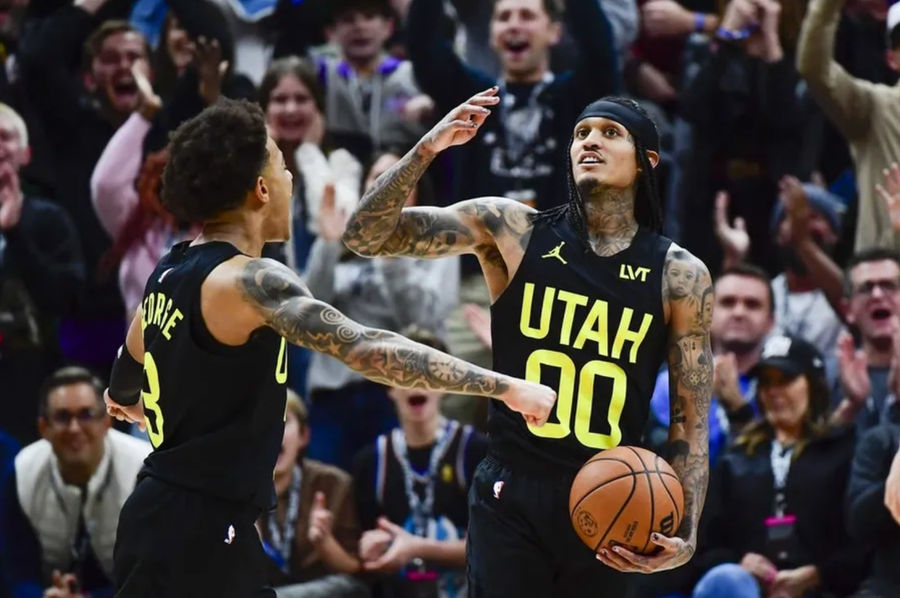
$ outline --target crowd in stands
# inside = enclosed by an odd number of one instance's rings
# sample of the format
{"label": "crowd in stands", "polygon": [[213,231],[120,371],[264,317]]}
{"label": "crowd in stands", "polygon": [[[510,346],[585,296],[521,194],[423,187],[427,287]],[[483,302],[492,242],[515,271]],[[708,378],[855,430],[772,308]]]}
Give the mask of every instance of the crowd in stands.
{"label": "crowd in stands", "polygon": [[[0,1],[0,598],[95,598],[113,595],[112,558],[118,514],[151,447],[139,429],[109,421],[102,404],[110,368],[154,265],[175,243],[195,236],[198,227],[165,211],[159,199],[170,131],[222,97],[258,101],[294,180],[290,242],[268,245],[264,253],[298,271],[314,295],[364,324],[396,331],[481,365],[491,366],[490,298],[475,259],[358,258],[340,240],[360,196],[445,113],[476,92],[497,84],[501,101],[474,141],[441,154],[406,204],[445,206],[476,196],[504,196],[544,210],[567,201],[566,149],[576,116],[586,104],[607,94],[633,98],[653,116],[662,138],[658,176],[667,236],[704,260],[716,280],[711,330],[715,365],[709,421],[711,478],[697,552],[688,566],[634,581],[642,598],[894,598],[900,595],[900,525],[885,504],[886,478],[900,473],[900,6],[881,0],[20,0]],[[257,522],[273,586],[281,597],[455,598],[466,595],[466,499],[475,466],[486,453],[486,399],[390,388],[365,380],[330,357],[291,347],[285,432],[274,478],[278,505]],[[661,370],[650,405],[644,445],[665,456],[671,412],[668,371]]]}

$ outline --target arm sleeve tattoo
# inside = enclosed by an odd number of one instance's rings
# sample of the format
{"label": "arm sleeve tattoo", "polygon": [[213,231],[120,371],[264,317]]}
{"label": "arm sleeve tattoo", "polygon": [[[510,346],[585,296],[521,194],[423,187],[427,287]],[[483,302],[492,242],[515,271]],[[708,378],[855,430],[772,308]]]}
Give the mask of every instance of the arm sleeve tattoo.
{"label": "arm sleeve tattoo", "polygon": [[280,263],[267,259],[255,259],[245,265],[238,282],[243,296],[260,314],[268,325],[291,342],[335,357],[370,379],[384,384],[408,388],[435,389],[500,398],[509,390],[510,378],[473,365],[390,332],[366,327],[348,318],[331,306],[312,298],[296,274]]}
{"label": "arm sleeve tattoo", "polygon": [[495,239],[498,234],[507,233],[520,237],[529,228],[525,212],[529,209],[515,202],[498,198],[483,198],[464,201],[446,208],[425,207],[403,208],[407,198],[430,163],[432,159],[415,147],[399,162],[378,178],[373,187],[366,192],[348,223],[343,238],[345,245],[357,254],[365,256],[388,255],[403,255],[421,257],[437,257],[472,252],[483,254],[495,246]]}
{"label": "arm sleeve tattoo", "polygon": [[677,535],[688,542],[685,549],[693,551],[696,544],[697,528],[705,499],[709,476],[708,419],[713,373],[713,359],[709,331],[713,299],[711,278],[704,264],[684,250],[673,246],[667,257],[663,282],[663,297],[670,307],[668,354],[671,420],[669,432],[669,458],[683,485],[685,500],[683,521]]}

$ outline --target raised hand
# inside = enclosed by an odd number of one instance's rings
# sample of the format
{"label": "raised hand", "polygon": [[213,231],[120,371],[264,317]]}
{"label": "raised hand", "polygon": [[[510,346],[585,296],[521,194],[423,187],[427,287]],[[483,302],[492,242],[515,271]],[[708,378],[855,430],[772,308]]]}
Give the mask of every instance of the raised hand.
{"label": "raised hand", "polygon": [[492,348],[491,322],[490,313],[483,308],[475,304],[469,304],[463,305],[463,315],[468,326],[485,347]]}
{"label": "raised hand", "polygon": [[784,206],[790,232],[790,244],[796,245],[807,239],[809,235],[809,222],[811,214],[811,210],[808,197],[799,180],[792,176],[784,176],[779,182],[780,200]]}
{"label": "raised hand", "polygon": [[310,512],[308,533],[308,537],[311,543],[318,544],[327,538],[332,535],[333,523],[333,515],[327,507],[325,495],[321,492],[315,492],[313,505]]}
{"label": "raised hand", "polygon": [[685,36],[694,31],[694,13],[689,11],[673,0],[650,0],[641,6],[643,28],[649,37]]}
{"label": "raised hand", "polygon": [[146,120],[150,121],[162,106],[162,100],[154,91],[149,78],[150,72],[150,68],[146,59],[141,58],[137,60],[132,64],[131,71],[133,77],[138,91],[138,97],[137,110]]}
{"label": "raised hand", "polygon": [[222,60],[222,54],[219,42],[215,39],[209,40],[201,36],[196,40],[194,51],[194,64],[197,69],[199,77],[199,85],[198,92],[208,106],[212,104],[218,99],[221,92],[221,84],[228,67],[228,62]]}
{"label": "raised hand", "polygon": [[884,503],[897,523],[900,524],[900,450],[895,455],[890,468],[886,481],[886,485]]}
{"label": "raised hand", "polygon": [[324,188],[323,196],[318,215],[318,223],[319,235],[323,240],[333,242],[339,241],[344,233],[349,216],[344,210],[336,208],[335,187],[333,183],[327,183]]}
{"label": "raised hand", "polygon": [[0,167],[0,231],[9,230],[16,226],[20,221],[24,198],[20,188],[20,181],[18,173],[13,165],[9,162],[5,162]]}
{"label": "raised hand", "polygon": [[740,391],[739,379],[736,358],[734,353],[714,356],[713,394],[730,411],[734,411],[741,407],[746,401]]}
{"label": "raised hand", "polygon": [[883,170],[883,174],[885,181],[885,185],[876,184],[876,191],[881,197],[887,209],[891,225],[895,232],[900,232],[900,167],[895,161],[890,167]]}
{"label": "raised hand", "polygon": [[738,263],[743,260],[750,248],[750,238],[743,218],[735,218],[733,226],[729,224],[727,214],[730,198],[729,194],[725,191],[718,191],[715,200],[715,233],[724,251],[727,263]]}
{"label": "raised hand", "polygon": [[452,146],[464,144],[472,139],[491,112],[487,106],[496,105],[499,101],[498,93],[500,88],[495,86],[471,97],[465,102],[452,110],[426,134],[420,142],[420,146],[431,154],[436,154]]}
{"label": "raised hand", "polygon": [[847,399],[856,405],[863,405],[871,393],[871,383],[868,373],[866,356],[864,352],[855,348],[853,337],[849,333],[845,332],[839,337],[836,350],[839,367],[840,382]]}

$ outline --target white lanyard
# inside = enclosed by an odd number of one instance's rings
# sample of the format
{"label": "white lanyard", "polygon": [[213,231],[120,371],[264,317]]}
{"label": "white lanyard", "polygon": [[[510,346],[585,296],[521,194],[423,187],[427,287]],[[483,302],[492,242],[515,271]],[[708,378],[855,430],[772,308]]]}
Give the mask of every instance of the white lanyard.
{"label": "white lanyard", "polygon": [[[427,525],[433,514],[435,490],[435,483],[438,472],[438,466],[445,454],[452,440],[459,425],[456,421],[449,420],[438,430],[436,442],[431,450],[428,468],[422,475],[414,471],[410,463],[404,435],[402,429],[393,429],[392,434],[392,442],[395,452],[404,474],[404,488],[413,519],[416,534],[425,538],[427,531]],[[424,501],[415,488],[415,484],[424,485]]]}
{"label": "white lanyard", "polygon": [[302,480],[302,469],[298,466],[294,466],[287,509],[282,527],[279,531],[277,523],[277,513],[273,513],[273,516],[269,518],[268,526],[272,545],[282,558],[282,571],[287,572],[289,568],[289,563],[292,550],[292,544],[296,531],[296,524],[299,513],[300,497],[300,488]]}
{"label": "white lanyard", "polygon": [[784,515],[786,504],[786,484],[791,464],[794,449],[793,445],[787,446],[783,445],[778,441],[773,439],[771,448],[770,459],[774,482],[775,498],[774,511],[776,516],[780,517]]}

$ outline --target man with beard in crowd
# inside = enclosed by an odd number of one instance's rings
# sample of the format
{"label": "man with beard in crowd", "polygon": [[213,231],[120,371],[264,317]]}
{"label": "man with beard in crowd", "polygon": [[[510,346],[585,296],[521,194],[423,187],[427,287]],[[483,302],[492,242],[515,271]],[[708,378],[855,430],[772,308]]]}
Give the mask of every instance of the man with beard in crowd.
{"label": "man with beard in crowd", "polygon": [[[773,327],[773,293],[767,274],[762,270],[749,264],[739,264],[727,269],[715,282],[715,300],[711,324],[711,337],[715,362],[713,390],[709,413],[710,441],[710,460],[712,464],[729,442],[756,413],[752,405],[756,387],[748,372],[759,361],[765,339]],[[652,448],[657,451],[664,450],[670,421],[669,400],[669,373],[667,367],[659,373],[651,402],[651,418],[647,438]]]}

